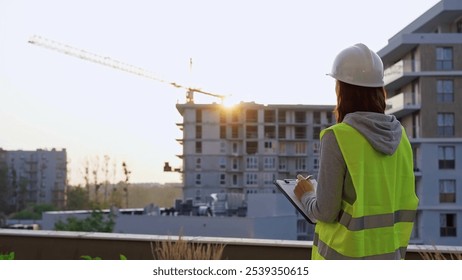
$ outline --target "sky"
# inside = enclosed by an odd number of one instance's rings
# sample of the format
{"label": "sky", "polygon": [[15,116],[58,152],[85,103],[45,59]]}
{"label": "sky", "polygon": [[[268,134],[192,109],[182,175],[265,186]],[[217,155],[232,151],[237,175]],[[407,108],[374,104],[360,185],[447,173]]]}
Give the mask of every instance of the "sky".
{"label": "sky", "polygon": [[[28,43],[33,34],[145,69],[161,79],[219,94],[230,95],[230,102],[255,102],[261,104],[335,104],[334,80],[324,74],[329,72],[336,54],[345,48],[360,42],[377,51],[385,47],[389,39],[438,2],[438,0],[389,0],[385,1],[353,0],[308,1],[304,0],[236,0],[230,1],[194,0],[136,0],[132,1],[106,0],[52,1],[0,0],[0,148],[7,150],[66,149],[69,163],[69,179],[71,184],[82,183],[83,177],[82,170],[88,163],[93,167],[107,155],[110,159],[110,164],[116,167],[113,179],[122,178],[121,164],[125,161],[131,173],[130,182],[181,182],[181,174],[163,172],[164,161],[175,167],[181,167],[181,161],[176,155],[182,154],[182,146],[175,140],[183,137],[177,124],[183,121],[176,108],[176,104],[185,102],[186,91],[168,84],[125,72]],[[217,98],[195,94],[196,103],[220,102]]]}

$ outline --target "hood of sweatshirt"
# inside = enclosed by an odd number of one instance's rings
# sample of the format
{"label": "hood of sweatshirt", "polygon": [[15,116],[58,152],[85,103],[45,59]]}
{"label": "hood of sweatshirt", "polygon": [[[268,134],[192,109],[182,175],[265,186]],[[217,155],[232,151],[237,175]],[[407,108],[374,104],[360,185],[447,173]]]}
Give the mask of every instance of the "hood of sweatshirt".
{"label": "hood of sweatshirt", "polygon": [[358,130],[369,142],[375,150],[388,155],[394,154],[400,142],[402,134],[402,128],[401,123],[397,120],[395,116],[371,112],[355,112],[346,115],[343,121]]}

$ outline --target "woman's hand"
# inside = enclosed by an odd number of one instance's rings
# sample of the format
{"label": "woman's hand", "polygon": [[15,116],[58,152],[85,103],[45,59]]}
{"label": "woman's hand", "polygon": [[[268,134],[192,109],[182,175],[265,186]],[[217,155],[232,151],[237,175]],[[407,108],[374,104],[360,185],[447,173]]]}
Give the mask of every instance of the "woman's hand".
{"label": "woman's hand", "polygon": [[304,193],[309,192],[314,192],[315,190],[313,185],[309,179],[311,176],[306,177],[306,178],[299,174],[298,176],[297,174],[297,183],[294,189],[294,192],[296,196],[300,201]]}

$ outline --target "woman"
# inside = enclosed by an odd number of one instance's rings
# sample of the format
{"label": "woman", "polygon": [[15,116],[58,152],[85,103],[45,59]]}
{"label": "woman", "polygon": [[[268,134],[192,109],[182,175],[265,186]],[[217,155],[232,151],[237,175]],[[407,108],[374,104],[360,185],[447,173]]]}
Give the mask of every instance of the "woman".
{"label": "woman", "polygon": [[321,132],[321,150],[317,189],[315,190],[309,180],[303,179],[299,180],[294,192],[307,209],[311,220],[316,221],[315,234],[312,251],[312,259],[404,259],[407,246],[409,242],[418,203],[415,190],[412,149],[401,124],[393,115],[384,115],[386,95],[383,79],[383,65],[379,56],[363,44],[357,44],[340,52],[335,59],[330,76],[336,79],[337,104],[335,110],[337,124]]}

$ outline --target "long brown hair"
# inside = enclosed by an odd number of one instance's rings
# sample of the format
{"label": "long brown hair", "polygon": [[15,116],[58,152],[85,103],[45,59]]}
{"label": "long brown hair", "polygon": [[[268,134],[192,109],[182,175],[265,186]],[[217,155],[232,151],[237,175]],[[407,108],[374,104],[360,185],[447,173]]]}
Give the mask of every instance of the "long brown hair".
{"label": "long brown hair", "polygon": [[342,82],[337,79],[336,84],[337,104],[334,110],[337,122],[338,123],[342,122],[345,116],[349,113],[360,111],[374,112],[379,113],[384,113],[386,106],[386,90],[382,87],[366,87],[358,86]]}

